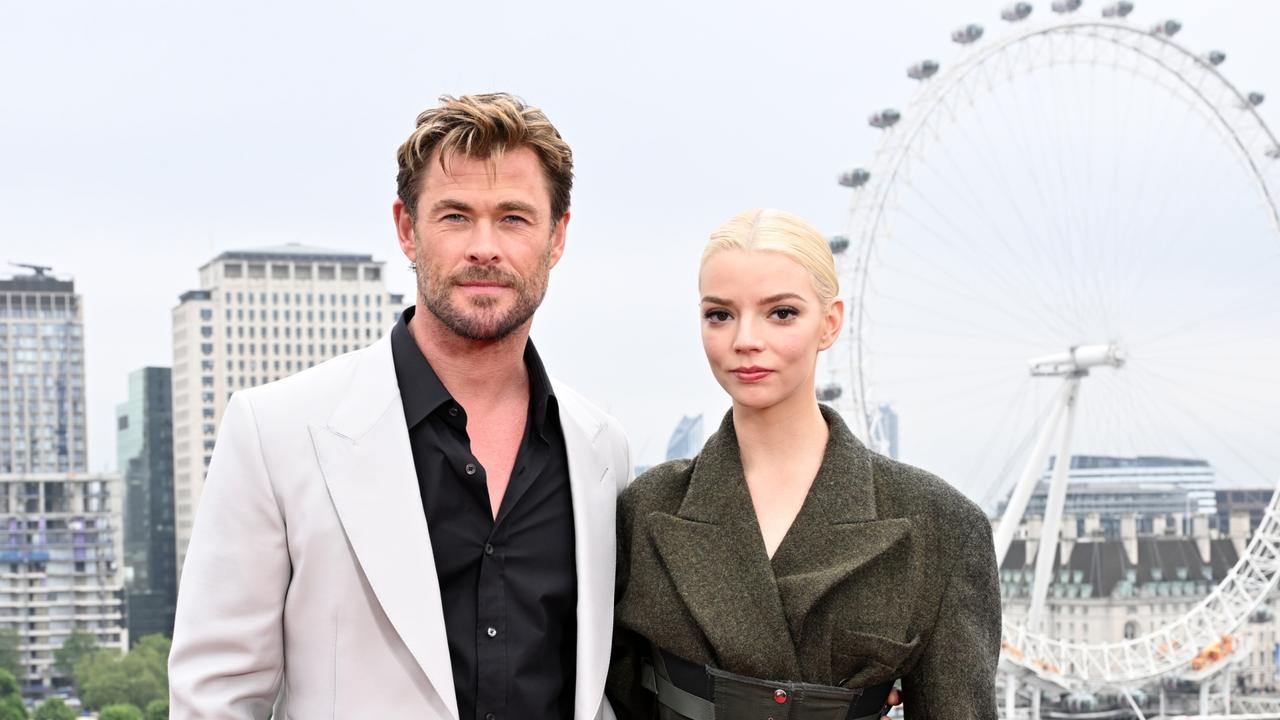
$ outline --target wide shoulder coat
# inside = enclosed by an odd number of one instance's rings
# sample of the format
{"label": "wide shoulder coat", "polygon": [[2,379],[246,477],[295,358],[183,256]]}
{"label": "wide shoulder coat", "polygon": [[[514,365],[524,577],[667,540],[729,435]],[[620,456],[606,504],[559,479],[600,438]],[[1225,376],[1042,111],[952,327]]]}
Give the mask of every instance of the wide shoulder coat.
{"label": "wide shoulder coat", "polygon": [[669,462],[651,469],[631,484],[620,500],[615,640],[607,692],[619,717],[653,718],[654,698],[639,686],[639,667],[651,643],[685,660],[763,679],[868,687],[901,677],[908,720],[984,720],[996,718],[994,685],[1001,633],[1001,607],[991,528],[983,511],[948,484],[921,470],[867,451],[833,410],[822,407],[830,437],[821,466],[802,507],[771,560],[768,556],[746,485],[731,412],[695,459]]}

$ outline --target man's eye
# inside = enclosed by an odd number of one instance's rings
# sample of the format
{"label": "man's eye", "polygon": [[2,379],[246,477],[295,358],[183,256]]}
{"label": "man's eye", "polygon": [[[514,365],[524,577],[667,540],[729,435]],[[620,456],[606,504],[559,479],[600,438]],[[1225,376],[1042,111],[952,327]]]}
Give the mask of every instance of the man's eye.
{"label": "man's eye", "polygon": [[529,221],[525,218],[521,216],[513,215],[509,215],[503,217],[502,221],[510,224],[529,224]]}
{"label": "man's eye", "polygon": [[451,213],[442,217],[441,220],[447,222],[460,222],[466,219],[462,214],[456,213]]}

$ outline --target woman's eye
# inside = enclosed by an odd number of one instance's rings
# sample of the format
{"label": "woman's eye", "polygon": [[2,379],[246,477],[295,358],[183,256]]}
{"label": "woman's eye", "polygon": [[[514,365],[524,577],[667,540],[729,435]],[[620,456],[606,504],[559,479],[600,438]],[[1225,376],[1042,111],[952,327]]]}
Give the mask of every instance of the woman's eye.
{"label": "woman's eye", "polygon": [[772,314],[777,318],[784,321],[790,320],[797,316],[798,312],[792,308],[783,307],[773,310]]}
{"label": "woman's eye", "polygon": [[729,312],[722,310],[712,310],[705,312],[703,317],[713,322],[726,322],[730,317]]}

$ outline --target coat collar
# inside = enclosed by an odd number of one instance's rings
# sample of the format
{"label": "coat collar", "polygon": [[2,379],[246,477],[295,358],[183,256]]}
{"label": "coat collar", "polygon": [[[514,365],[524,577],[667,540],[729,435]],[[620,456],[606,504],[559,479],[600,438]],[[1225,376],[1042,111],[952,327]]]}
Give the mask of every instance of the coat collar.
{"label": "coat collar", "polygon": [[745,480],[731,410],[695,461],[687,492],[675,515],[658,513],[651,517],[651,535],[680,595],[724,666],[763,678],[800,678],[809,662],[797,651],[803,644],[805,621],[822,598],[853,573],[909,536],[909,519],[878,520],[872,457],[832,409],[821,407],[830,432],[823,460],[803,506],[771,561],[768,557]]}

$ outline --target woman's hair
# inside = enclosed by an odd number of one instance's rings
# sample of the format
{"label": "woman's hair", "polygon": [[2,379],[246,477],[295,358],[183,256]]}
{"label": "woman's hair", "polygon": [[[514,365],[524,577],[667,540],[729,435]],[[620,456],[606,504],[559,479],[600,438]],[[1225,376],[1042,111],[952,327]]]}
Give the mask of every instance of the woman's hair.
{"label": "woman's hair", "polygon": [[839,283],[832,252],[829,243],[815,228],[795,215],[776,209],[753,209],[738,214],[712,233],[703,253],[702,265],[714,254],[728,250],[762,251],[779,253],[797,262],[810,274],[816,293],[823,303],[829,302],[839,295]]}

